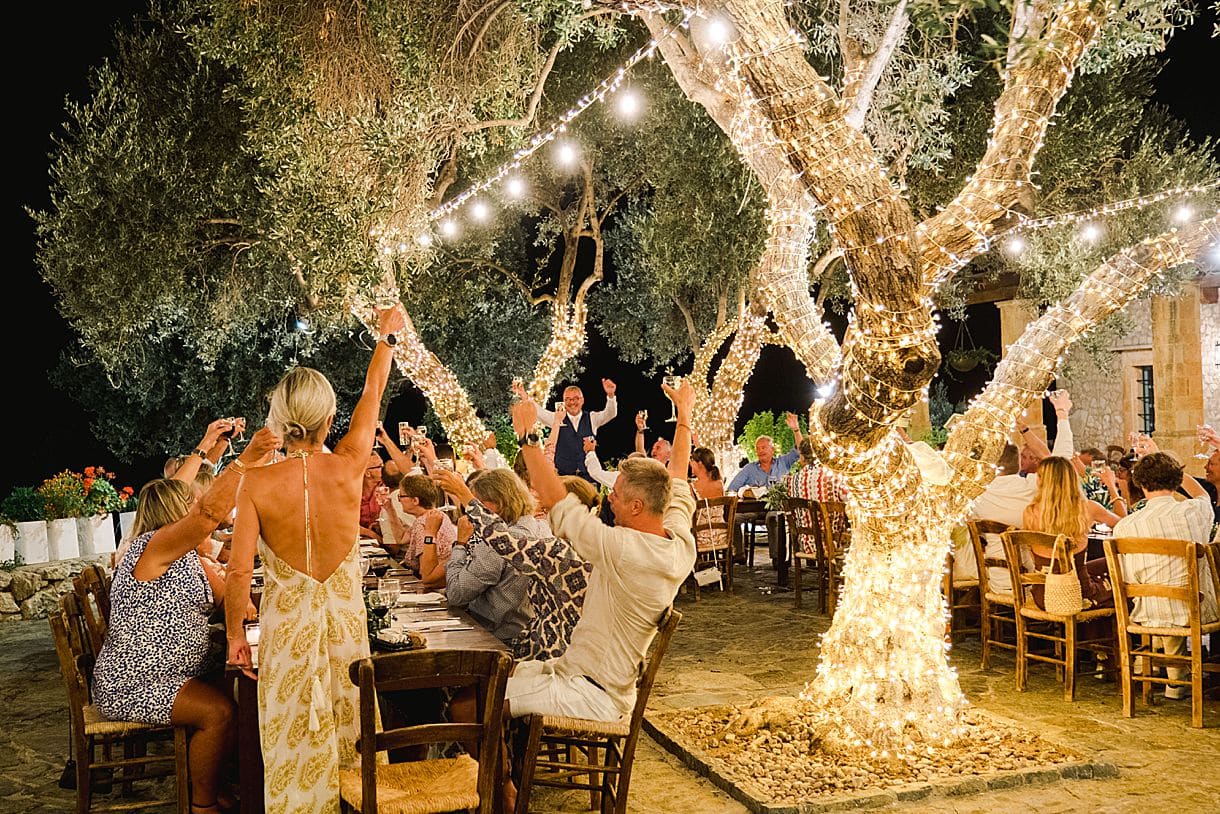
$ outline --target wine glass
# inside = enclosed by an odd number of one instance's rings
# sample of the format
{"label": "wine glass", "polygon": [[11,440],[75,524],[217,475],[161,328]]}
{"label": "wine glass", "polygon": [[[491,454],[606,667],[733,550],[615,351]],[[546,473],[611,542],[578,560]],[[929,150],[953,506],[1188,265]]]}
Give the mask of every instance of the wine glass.
{"label": "wine glass", "polygon": [[409,445],[411,434],[411,425],[406,421],[400,421],[398,424],[398,434],[400,447],[405,447]]}
{"label": "wine glass", "polygon": [[360,558],[360,566],[362,577],[367,577],[371,566],[371,557],[363,555]]}
{"label": "wine glass", "polygon": [[384,627],[384,621],[390,609],[391,603],[388,593],[378,589],[369,592],[368,599],[370,609],[378,620],[378,627]]}
{"label": "wine glass", "polygon": [[401,581],[397,578],[382,577],[378,579],[377,590],[389,596],[391,605],[396,604],[399,598],[401,591]]}
{"label": "wine glass", "polygon": [[650,428],[647,423],[648,417],[648,411],[645,409],[641,409],[638,414],[644,423],[643,430],[648,431]]}
{"label": "wine glass", "polygon": [[1205,424],[1196,426],[1196,451],[1193,457],[1197,459],[1206,460],[1210,458],[1213,452],[1210,442],[1206,439],[1210,436],[1210,432],[1204,433],[1213,429],[1210,425]]}
{"label": "wine glass", "polygon": [[[667,387],[677,390],[681,386],[682,377],[674,375],[665,375],[662,380]],[[671,416],[666,419],[667,423],[675,423],[677,420],[676,407],[671,398]],[[667,393],[667,398],[669,397]]]}
{"label": "wine glass", "polygon": [[382,449],[382,445],[380,441],[380,433],[384,431],[384,426],[383,422],[379,420],[376,425],[376,431],[372,449],[377,450]]}

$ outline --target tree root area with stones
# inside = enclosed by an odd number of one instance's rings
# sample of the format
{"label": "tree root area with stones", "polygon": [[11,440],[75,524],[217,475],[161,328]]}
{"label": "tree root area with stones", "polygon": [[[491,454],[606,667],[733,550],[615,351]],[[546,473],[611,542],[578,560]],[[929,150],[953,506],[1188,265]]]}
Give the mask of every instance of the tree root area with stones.
{"label": "tree root area with stones", "polygon": [[963,736],[949,746],[938,746],[907,759],[870,754],[870,750],[835,744],[825,713],[795,698],[769,698],[744,707],[719,705],[649,714],[650,721],[694,756],[755,799],[781,805],[793,805],[825,795],[881,791],[912,783],[932,783],[1075,762],[1082,756],[1027,731],[1002,723],[972,708],[962,714]]}

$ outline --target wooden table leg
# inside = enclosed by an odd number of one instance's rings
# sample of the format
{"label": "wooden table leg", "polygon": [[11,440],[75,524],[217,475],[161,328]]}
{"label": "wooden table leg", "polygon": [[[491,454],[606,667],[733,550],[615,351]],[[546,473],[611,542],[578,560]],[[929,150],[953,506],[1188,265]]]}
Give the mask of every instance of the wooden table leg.
{"label": "wooden table leg", "polygon": [[259,732],[257,681],[240,674],[237,680],[239,781],[240,809],[243,814],[264,814],[264,799],[263,762]]}

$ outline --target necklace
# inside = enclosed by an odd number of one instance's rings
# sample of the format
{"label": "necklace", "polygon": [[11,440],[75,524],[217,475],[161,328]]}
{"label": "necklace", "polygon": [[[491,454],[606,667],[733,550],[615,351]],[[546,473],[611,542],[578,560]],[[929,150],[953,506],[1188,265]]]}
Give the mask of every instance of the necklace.
{"label": "necklace", "polygon": [[286,458],[301,458],[303,459],[316,454],[316,451],[313,451],[301,449],[302,450],[294,450],[286,453]]}

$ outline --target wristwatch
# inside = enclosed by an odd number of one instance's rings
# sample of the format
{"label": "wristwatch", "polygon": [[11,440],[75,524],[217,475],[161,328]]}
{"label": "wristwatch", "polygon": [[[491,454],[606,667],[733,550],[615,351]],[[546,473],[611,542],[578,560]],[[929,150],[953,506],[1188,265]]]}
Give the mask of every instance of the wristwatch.
{"label": "wristwatch", "polygon": [[520,446],[542,446],[542,438],[538,433],[531,431],[522,436],[518,437],[517,441]]}
{"label": "wristwatch", "polygon": [[197,456],[202,459],[206,461],[208,460],[207,452],[201,448],[195,448],[191,454]]}
{"label": "wristwatch", "polygon": [[435,542],[433,537],[429,536],[425,536],[423,540],[423,545],[429,545]]}
{"label": "wristwatch", "polygon": [[398,342],[398,338],[396,334],[390,333],[382,337],[382,341],[386,344],[391,347],[395,346]]}

